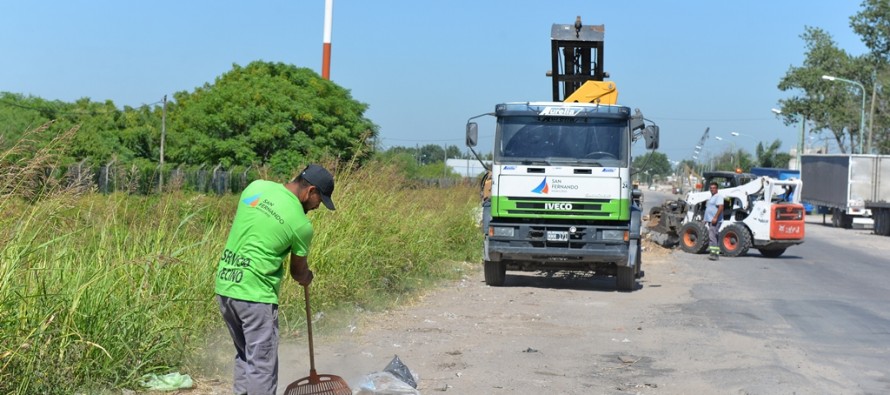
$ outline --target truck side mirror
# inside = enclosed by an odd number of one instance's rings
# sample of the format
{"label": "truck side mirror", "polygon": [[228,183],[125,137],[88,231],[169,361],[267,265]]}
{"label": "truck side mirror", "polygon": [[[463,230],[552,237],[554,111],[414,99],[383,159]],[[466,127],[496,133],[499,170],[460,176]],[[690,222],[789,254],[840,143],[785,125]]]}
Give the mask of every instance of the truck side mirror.
{"label": "truck side mirror", "polygon": [[477,123],[473,122],[469,122],[466,127],[466,146],[470,147],[474,147],[477,145],[478,135],[478,127]]}
{"label": "truck side mirror", "polygon": [[656,125],[651,125],[644,128],[643,135],[645,141],[646,149],[658,149],[659,145],[659,127]]}

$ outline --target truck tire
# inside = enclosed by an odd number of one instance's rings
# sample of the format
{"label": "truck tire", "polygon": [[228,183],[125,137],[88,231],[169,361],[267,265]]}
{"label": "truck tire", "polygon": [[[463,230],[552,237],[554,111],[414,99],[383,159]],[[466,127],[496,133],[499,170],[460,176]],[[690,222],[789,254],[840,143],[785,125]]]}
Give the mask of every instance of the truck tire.
{"label": "truck tire", "polygon": [[490,286],[501,286],[504,284],[506,275],[506,267],[505,263],[496,261],[484,261],[484,275],[486,284]]}
{"label": "truck tire", "polygon": [[776,258],[782,255],[786,250],[786,248],[782,248],[780,249],[767,249],[769,250],[760,249],[759,252],[765,257],[772,258]]}
{"label": "truck tire", "polygon": [[718,241],[722,254],[731,257],[741,256],[746,254],[751,245],[751,237],[747,228],[739,224],[735,223],[727,225],[719,234]]}
{"label": "truck tire", "polygon": [[852,228],[853,220],[853,216],[849,215],[845,211],[838,209],[832,209],[832,226],[847,229]]}
{"label": "truck tire", "polygon": [[625,292],[631,292],[635,289],[636,285],[636,269],[631,267],[622,266],[618,266],[616,274],[616,287],[618,291]]}
{"label": "truck tire", "polygon": [[688,253],[697,254],[704,252],[708,245],[708,241],[707,230],[703,223],[692,221],[682,225],[680,229],[680,246],[683,251]]}

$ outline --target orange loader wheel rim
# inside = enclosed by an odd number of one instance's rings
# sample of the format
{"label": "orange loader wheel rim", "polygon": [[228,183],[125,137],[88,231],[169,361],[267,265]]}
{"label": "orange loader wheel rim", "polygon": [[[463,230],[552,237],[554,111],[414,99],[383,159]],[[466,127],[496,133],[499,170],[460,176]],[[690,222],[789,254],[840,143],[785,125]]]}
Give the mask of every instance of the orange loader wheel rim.
{"label": "orange loader wheel rim", "polygon": [[692,230],[687,230],[683,235],[683,242],[687,247],[691,247],[695,245],[696,241],[695,240],[696,237],[695,232],[691,231]]}
{"label": "orange loader wheel rim", "polygon": [[723,239],[723,247],[728,251],[733,251],[738,248],[739,238],[734,232],[728,232]]}

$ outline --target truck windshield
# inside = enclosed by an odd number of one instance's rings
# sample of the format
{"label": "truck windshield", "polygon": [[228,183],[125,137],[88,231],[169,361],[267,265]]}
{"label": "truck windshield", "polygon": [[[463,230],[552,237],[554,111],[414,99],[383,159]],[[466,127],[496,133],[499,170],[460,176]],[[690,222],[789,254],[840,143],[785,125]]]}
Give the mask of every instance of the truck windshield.
{"label": "truck windshield", "polygon": [[617,167],[626,166],[628,158],[628,125],[626,119],[570,117],[511,116],[498,119],[495,148],[495,161],[520,162],[529,164],[542,163],[546,164],[559,163],[568,163],[607,167]]}

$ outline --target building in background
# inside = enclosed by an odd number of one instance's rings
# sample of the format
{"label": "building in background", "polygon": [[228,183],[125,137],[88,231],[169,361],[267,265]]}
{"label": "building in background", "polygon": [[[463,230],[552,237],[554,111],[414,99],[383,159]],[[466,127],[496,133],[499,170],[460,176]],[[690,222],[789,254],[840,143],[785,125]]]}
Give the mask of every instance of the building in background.
{"label": "building in background", "polygon": [[[478,160],[474,159],[447,159],[446,164],[453,172],[467,178],[474,178],[486,172],[486,170]],[[491,161],[485,161],[486,165],[491,166]]]}

